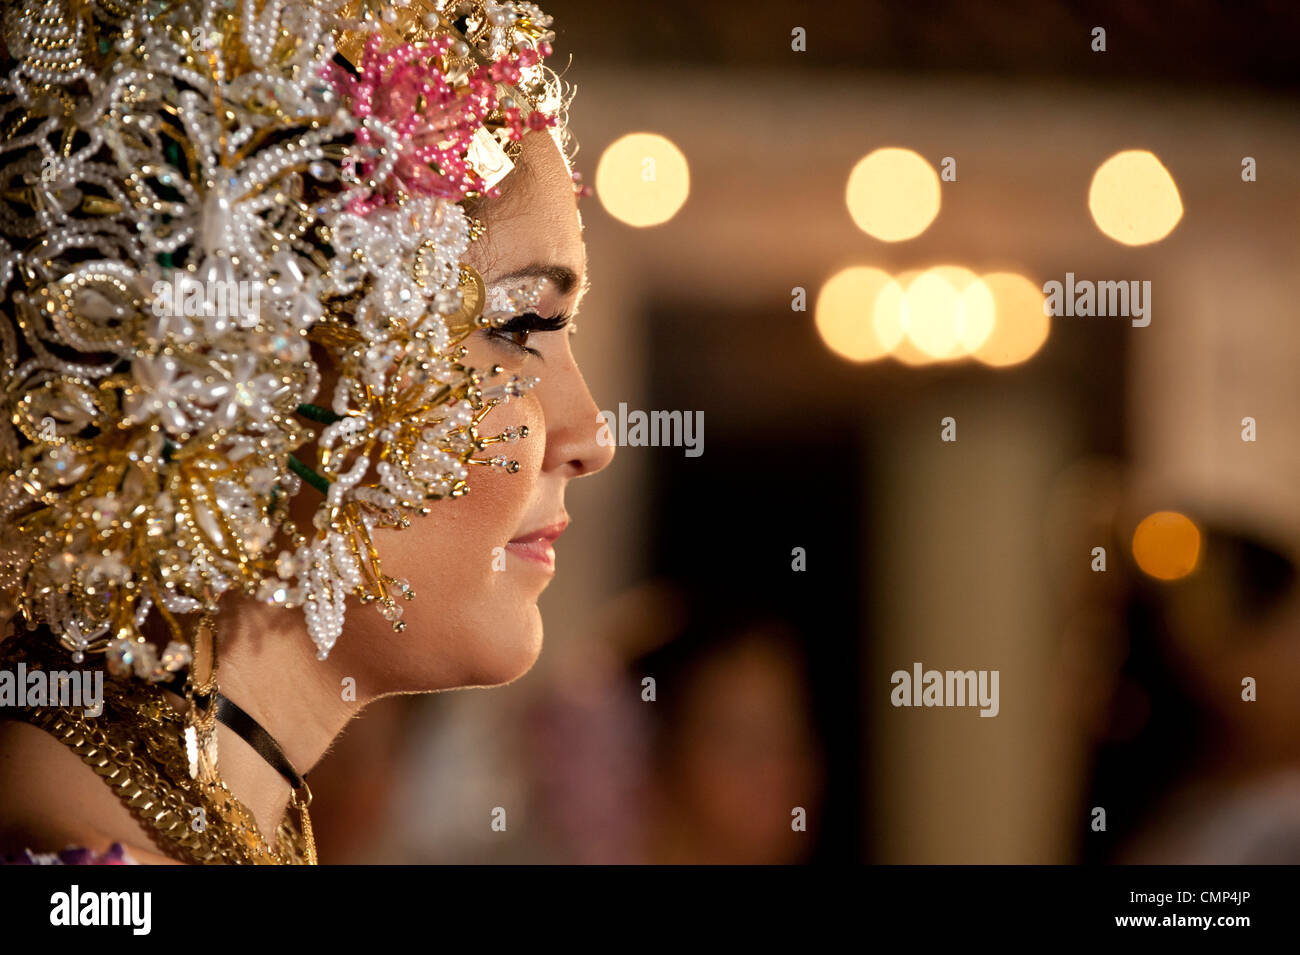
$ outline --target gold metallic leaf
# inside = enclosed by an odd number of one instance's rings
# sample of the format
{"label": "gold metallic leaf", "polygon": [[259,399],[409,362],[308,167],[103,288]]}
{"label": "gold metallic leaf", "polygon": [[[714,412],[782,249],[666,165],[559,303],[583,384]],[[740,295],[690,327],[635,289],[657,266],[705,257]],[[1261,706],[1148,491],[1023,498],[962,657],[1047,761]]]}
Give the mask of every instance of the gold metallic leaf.
{"label": "gold metallic leaf", "polygon": [[476,320],[481,315],[486,298],[486,288],[483,280],[477,271],[471,267],[462,264],[460,268],[460,279],[459,288],[463,298],[462,307],[455,312],[443,318],[449,332],[454,339],[476,329]]}

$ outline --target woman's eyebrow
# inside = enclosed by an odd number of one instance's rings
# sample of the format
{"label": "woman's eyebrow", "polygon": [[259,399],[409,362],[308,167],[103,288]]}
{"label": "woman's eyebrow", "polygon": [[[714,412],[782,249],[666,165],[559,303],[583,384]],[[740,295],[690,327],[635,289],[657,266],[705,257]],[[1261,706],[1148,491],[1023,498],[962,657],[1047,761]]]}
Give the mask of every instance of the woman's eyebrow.
{"label": "woman's eyebrow", "polygon": [[555,285],[558,291],[562,296],[567,295],[578,285],[578,276],[571,268],[556,264],[545,264],[535,263],[509,272],[501,275],[492,280],[493,284],[513,279],[531,276],[542,276],[550,279]]}

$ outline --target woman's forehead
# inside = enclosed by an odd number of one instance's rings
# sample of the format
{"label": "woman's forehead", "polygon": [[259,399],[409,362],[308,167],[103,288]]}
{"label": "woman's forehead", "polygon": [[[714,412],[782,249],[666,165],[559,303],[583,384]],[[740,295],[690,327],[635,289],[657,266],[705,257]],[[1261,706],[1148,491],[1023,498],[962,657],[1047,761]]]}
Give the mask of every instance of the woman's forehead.
{"label": "woman's forehead", "polygon": [[533,133],[525,136],[518,166],[503,182],[501,198],[484,203],[481,214],[487,226],[486,240],[492,254],[493,273],[502,275],[535,263],[570,270],[577,278],[570,292],[578,293],[585,281],[586,256],[573,181],[567,164],[552,136]]}

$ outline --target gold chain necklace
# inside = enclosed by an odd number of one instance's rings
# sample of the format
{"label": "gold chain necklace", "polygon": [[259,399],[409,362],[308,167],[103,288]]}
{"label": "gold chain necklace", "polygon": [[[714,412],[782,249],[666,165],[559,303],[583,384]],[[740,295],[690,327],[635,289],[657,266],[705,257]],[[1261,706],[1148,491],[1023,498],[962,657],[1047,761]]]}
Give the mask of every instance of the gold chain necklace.
{"label": "gold chain necklace", "polygon": [[[187,723],[156,689],[148,689],[128,679],[104,681],[103,711],[99,717],[88,717],[82,707],[47,705],[5,711],[2,717],[21,720],[47,731],[76,754],[102,778],[164,853],[180,861],[196,864],[317,864],[306,800],[291,796],[291,807],[299,809],[301,824],[295,827],[288,812],[277,828],[275,845],[268,845],[251,813],[216,775],[206,781],[191,779],[183,736]],[[5,647],[0,662],[25,662],[28,671],[55,663],[27,647]]]}

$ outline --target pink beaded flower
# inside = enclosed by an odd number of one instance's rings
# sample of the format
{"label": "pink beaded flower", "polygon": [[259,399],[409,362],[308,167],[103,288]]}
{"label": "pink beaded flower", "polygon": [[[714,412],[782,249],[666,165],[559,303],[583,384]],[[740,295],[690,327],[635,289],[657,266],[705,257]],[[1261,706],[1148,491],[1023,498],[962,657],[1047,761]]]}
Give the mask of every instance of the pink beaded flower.
{"label": "pink beaded flower", "polygon": [[[404,44],[381,54],[378,33],[367,42],[357,76],[335,66],[328,77],[358,120],[352,171],[370,188],[367,195],[353,200],[348,211],[363,215],[373,208],[394,204],[401,195],[435,196],[461,202],[470,193],[485,193],[485,182],[466,159],[471,141],[488,116],[498,109],[497,82],[518,83],[522,68],[534,65],[551,50],[548,42],[470,70],[463,84],[453,87],[437,64],[453,41],[447,35],[419,44]],[[534,130],[556,125],[559,119],[536,110],[524,118],[517,107],[502,110],[510,140],[520,140],[526,127]],[[495,188],[486,192],[492,197],[499,193]]]}

